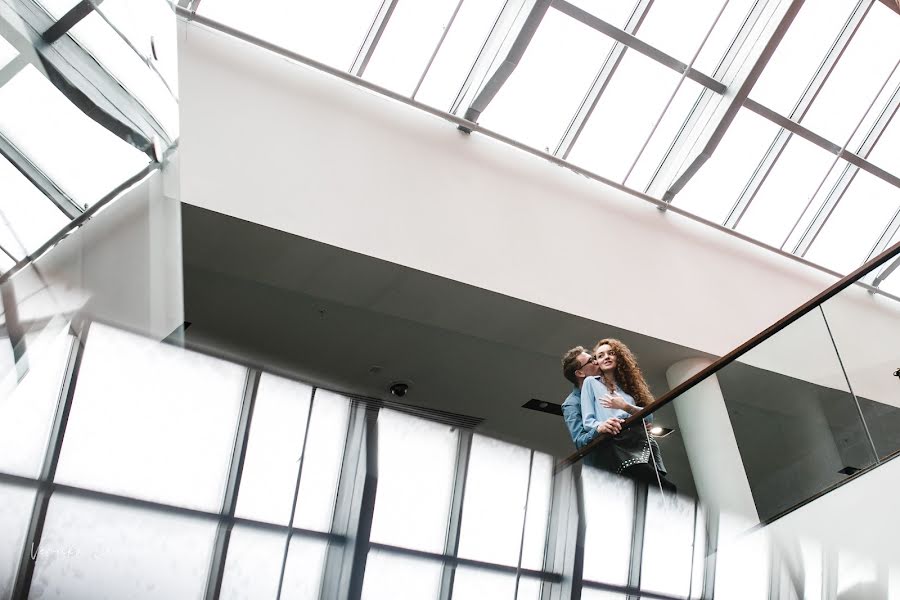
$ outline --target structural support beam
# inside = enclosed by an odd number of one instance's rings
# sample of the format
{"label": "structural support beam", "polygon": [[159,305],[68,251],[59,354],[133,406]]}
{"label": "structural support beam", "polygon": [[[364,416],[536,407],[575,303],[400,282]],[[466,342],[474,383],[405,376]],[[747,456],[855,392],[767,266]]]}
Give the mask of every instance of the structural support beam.
{"label": "structural support beam", "polygon": [[[893,92],[853,157],[858,160],[847,159],[853,165],[844,170],[834,187],[793,249],[794,253],[805,256],[821,230],[848,189],[860,168],[881,178],[900,188],[900,178],[884,171],[865,160],[870,155],[876,144],[900,108],[900,82],[898,82]],[[898,211],[882,233],[867,256],[865,262],[884,251],[900,226],[900,211]],[[874,271],[863,279],[871,283],[876,276]],[[895,74],[900,66],[899,61],[894,70]]]}
{"label": "structural support beam", "polygon": [[[588,120],[596,107],[600,97],[613,77],[628,47],[621,42],[616,41],[603,63],[591,86],[555,150],[554,155],[566,159],[580,136]],[[625,26],[624,32],[630,34],[636,33],[652,5],[653,0],[640,0]]]}
{"label": "structural support beam", "polygon": [[696,70],[675,58],[643,41],[633,35],[614,26],[584,10],[564,0],[553,0],[553,8],[612,38],[618,42],[679,73],[685,73],[688,78],[719,94],[725,93],[726,88],[724,84]]}
{"label": "structural support beam", "polygon": [[47,44],[52,44],[63,36],[74,26],[96,9],[96,7],[104,0],[80,0],[75,6],[43,32],[42,37]]}
{"label": "structural support beam", "polygon": [[42,36],[54,23],[51,17],[33,3],[26,0],[0,0],[0,29],[6,38],[7,30],[11,30],[13,37],[26,40],[36,54],[33,61],[68,99],[87,115],[125,141],[153,157],[152,139],[159,138],[167,147],[173,142],[154,116],[137,100],[133,97],[85,50],[69,36],[64,35],[49,45]]}
{"label": "structural support beam", "polygon": [[[830,75],[838,59],[843,53],[858,29],[874,0],[860,0],[844,27],[788,116],[789,122],[797,123],[801,122]],[[786,147],[794,131],[783,130],[778,132],[772,144],[732,208],[725,222],[725,227],[736,228],[753,200],[763,185],[772,168]],[[837,155],[841,152],[841,148],[835,144],[829,143],[826,149]],[[758,110],[760,105],[748,101],[747,104]],[[821,147],[821,141],[804,136]]]}
{"label": "structural support beam", "polygon": [[[464,116],[466,120],[476,123],[481,115],[517,67],[526,50],[551,4],[551,0],[538,0],[534,5],[518,33],[505,58],[494,72],[467,109]],[[467,133],[472,131],[461,127],[459,128]]]}
{"label": "structural support beam", "polygon": [[785,10],[777,24],[749,70],[742,78],[737,73],[730,87],[734,89],[733,93],[723,99],[723,104],[715,109],[720,114],[711,121],[692,146],[701,147],[698,153],[687,161],[687,165],[670,185],[661,199],[668,204],[712,155],[747,98],[750,92],[803,5],[805,0],[792,0]]}

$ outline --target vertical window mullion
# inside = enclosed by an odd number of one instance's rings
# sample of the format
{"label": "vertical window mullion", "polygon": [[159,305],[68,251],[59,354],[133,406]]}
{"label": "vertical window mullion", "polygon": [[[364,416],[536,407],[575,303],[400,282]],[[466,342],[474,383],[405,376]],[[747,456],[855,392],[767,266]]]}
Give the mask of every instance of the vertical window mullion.
{"label": "vertical window mullion", "polygon": [[34,572],[35,561],[31,550],[39,546],[43,532],[57,468],[77,382],[79,372],[90,327],[90,321],[84,320],[72,326],[74,338],[60,392],[58,405],[42,468],[38,480],[38,487],[35,502],[20,559],[14,584],[12,598],[28,598]]}
{"label": "vertical window mullion", "polygon": [[[465,497],[466,480],[472,444],[473,434],[470,429],[461,429],[458,442],[454,484],[452,491],[451,505],[444,551],[445,556],[455,558],[458,551],[462,513]],[[439,600],[450,600],[455,576],[455,562],[444,563],[441,579]]]}
{"label": "vertical window mullion", "polygon": [[229,472],[213,550],[206,591],[206,600],[213,600],[219,596],[223,579],[226,558],[232,529],[243,470],[255,402],[261,373],[255,369],[248,369],[242,402],[241,413],[236,431],[231,465]]}

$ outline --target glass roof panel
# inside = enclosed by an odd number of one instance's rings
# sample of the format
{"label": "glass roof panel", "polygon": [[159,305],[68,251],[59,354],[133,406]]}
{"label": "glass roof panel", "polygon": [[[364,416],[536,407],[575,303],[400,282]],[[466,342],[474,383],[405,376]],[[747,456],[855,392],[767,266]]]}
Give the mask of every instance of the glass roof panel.
{"label": "glass roof panel", "polygon": [[634,11],[638,3],[636,0],[618,0],[611,2],[608,0],[570,0],[571,4],[607,22],[620,28],[624,28],[628,20]]}
{"label": "glass roof panel", "polygon": [[702,86],[690,80],[686,79],[682,84],[634,168],[624,183],[633,189],[646,190],[655,172],[665,157],[678,133],[683,126],[687,117],[703,90]]}
{"label": "glass roof panel", "polygon": [[37,3],[43,7],[49,14],[58,19],[64,15],[80,1],[78,0],[37,0]]}
{"label": "glass roof panel", "polygon": [[444,110],[450,110],[468,75],[505,2],[501,0],[470,0],[464,1],[416,97],[417,100]]}
{"label": "glass roof panel", "polygon": [[3,191],[0,195],[0,245],[18,260],[22,259],[26,253],[33,252],[69,222],[68,217],[60,210],[4,157],[0,157],[0,187]]}
{"label": "glass roof panel", "polygon": [[[880,283],[880,288],[888,292],[897,296],[900,296],[900,268],[896,268],[889,276]],[[900,242],[900,230],[898,230],[889,243],[888,248]],[[900,257],[896,257],[886,264],[889,265],[900,258]]]}
{"label": "glass roof panel", "polygon": [[0,69],[1,69],[17,56],[18,52],[6,39],[0,36]]}
{"label": "glass roof panel", "polygon": [[865,260],[886,226],[900,207],[900,189],[860,169],[808,252],[805,258],[842,273],[848,273],[860,266]]}
{"label": "glass roof panel", "polygon": [[71,36],[101,64],[107,69],[114,78],[154,116],[162,127],[174,140],[178,135],[178,103],[164,83],[108,24],[98,13],[92,13],[83,19],[70,30]]}
{"label": "glass roof panel", "polygon": [[786,116],[790,113],[856,6],[856,0],[830,0],[826,2],[805,2],[750,93],[751,97],[766,106]]}
{"label": "glass roof panel", "polygon": [[425,3],[418,0],[400,0],[395,8],[380,40],[363,75],[365,79],[407,96],[411,95],[456,7],[458,0],[431,0]]}
{"label": "glass roof panel", "polygon": [[[687,64],[691,61],[726,0],[696,0],[690,3],[689,18],[686,18],[687,7],[681,2],[665,0],[652,3],[648,14],[637,32],[637,37]],[[677,23],[677,27],[673,27],[673,23]]]}
{"label": "glass roof panel", "polygon": [[737,34],[740,30],[756,0],[730,0],[694,63],[694,68],[701,72],[711,75],[715,72],[722,59],[731,46]]}
{"label": "glass roof panel", "polygon": [[589,170],[618,182],[622,181],[668,101],[680,78],[678,73],[632,50],[628,50],[600,99],[569,156],[570,161]]}
{"label": "glass roof panel", "polygon": [[784,242],[782,249],[793,251],[801,241],[810,225],[821,209],[824,202],[828,199],[836,185],[845,172],[856,169],[842,159],[837,161],[835,165],[830,171],[816,196],[796,223],[788,238]]}
{"label": "glass roof panel", "polygon": [[[810,200],[819,188],[819,194],[827,194],[826,186],[818,187],[829,173],[835,158],[832,154],[797,136],[792,136],[750,204],[736,228],[740,232],[773,246],[780,247]],[[833,170],[839,173],[839,165]]]}
{"label": "glass roof panel", "polygon": [[775,124],[743,108],[737,115],[713,154],[673,200],[674,205],[714,222],[722,223],[748,181],[779,130]]}
{"label": "glass roof panel", "polygon": [[802,121],[803,124],[826,138],[839,144],[845,143],[892,72],[900,56],[900,16],[880,2],[875,2],[845,51],[842,55]]}
{"label": "glass roof panel", "polygon": [[255,0],[251,3],[244,0],[203,0],[198,7],[199,14],[275,44],[286,49],[346,71],[351,67],[360,47],[382,4],[381,0],[330,0],[326,2],[299,2],[295,0]]}
{"label": "glass roof panel", "polygon": [[[0,274],[4,273],[10,269],[15,265],[15,261],[4,251],[0,250]],[[1,242],[0,244],[5,250],[5,247]]]}
{"label": "glass roof panel", "polygon": [[900,110],[897,111],[889,123],[867,158],[872,163],[896,175],[900,175]]}
{"label": "glass roof panel", "polygon": [[551,8],[546,14],[518,66],[479,119],[483,126],[539,149],[552,153],[578,108],[613,44],[612,39]]}
{"label": "glass roof panel", "polygon": [[177,40],[175,14],[167,0],[106,0],[97,8],[129,42],[144,59],[153,63],[168,85],[177,94]]}
{"label": "glass roof panel", "polygon": [[88,117],[72,104],[31,64],[0,89],[0,132],[79,204],[92,204],[145,166],[149,160],[141,152],[118,138]]}

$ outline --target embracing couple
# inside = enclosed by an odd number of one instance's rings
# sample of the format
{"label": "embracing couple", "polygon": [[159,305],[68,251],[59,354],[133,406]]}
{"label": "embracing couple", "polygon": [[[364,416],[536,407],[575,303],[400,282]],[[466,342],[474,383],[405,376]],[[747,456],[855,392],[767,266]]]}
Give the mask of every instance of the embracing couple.
{"label": "embracing couple", "polygon": [[[672,489],[672,484],[665,480],[665,469],[657,441],[648,434],[645,427],[632,427],[623,431],[622,426],[625,419],[643,409],[654,401],[633,353],[621,341],[614,339],[602,339],[590,351],[581,346],[570,349],[562,358],[563,375],[575,386],[562,405],[563,415],[575,445],[581,449],[601,433],[614,436],[611,443],[603,444],[591,453],[589,464],[638,480]],[[654,415],[650,415],[644,419],[648,426]]]}

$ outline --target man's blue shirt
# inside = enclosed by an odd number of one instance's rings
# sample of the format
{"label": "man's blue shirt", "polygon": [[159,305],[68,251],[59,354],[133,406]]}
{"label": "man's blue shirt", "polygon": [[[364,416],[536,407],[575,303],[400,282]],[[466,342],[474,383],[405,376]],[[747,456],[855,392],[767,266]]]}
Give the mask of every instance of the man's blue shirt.
{"label": "man's blue shirt", "polygon": [[562,404],[562,410],[564,419],[577,449],[581,449],[596,437],[597,433],[596,429],[584,429],[583,422],[581,404],[581,392],[580,388],[575,387]]}

